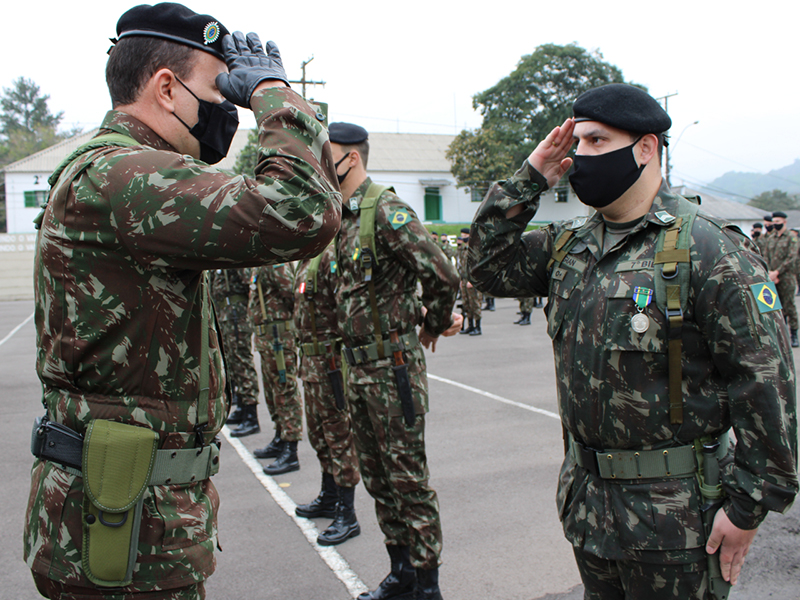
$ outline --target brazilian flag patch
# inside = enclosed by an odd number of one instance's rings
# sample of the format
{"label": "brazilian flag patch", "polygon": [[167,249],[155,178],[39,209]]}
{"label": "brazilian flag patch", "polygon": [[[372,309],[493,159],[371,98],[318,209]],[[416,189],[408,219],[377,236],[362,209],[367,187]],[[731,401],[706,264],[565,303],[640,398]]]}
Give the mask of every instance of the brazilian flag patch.
{"label": "brazilian flag patch", "polygon": [[756,284],[750,286],[760,313],[765,313],[783,309],[782,308],[775,285],[771,282],[765,282]]}
{"label": "brazilian flag patch", "polygon": [[410,216],[408,212],[404,209],[399,209],[390,215],[389,220],[394,230],[398,229],[410,221]]}

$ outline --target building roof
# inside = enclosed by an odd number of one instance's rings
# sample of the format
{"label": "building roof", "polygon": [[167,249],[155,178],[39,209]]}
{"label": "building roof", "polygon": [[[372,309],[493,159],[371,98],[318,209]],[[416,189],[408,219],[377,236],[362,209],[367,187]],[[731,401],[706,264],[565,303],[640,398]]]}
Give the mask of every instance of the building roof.
{"label": "building roof", "polygon": [[[444,154],[455,136],[434,134],[372,133],[370,137],[370,154],[368,162],[368,172],[450,172],[450,164]],[[62,160],[78,147],[95,136],[99,129],[94,128],[6,166],[4,171],[8,173],[49,173],[55,170]],[[217,166],[222,169],[232,170],[237,156],[247,142],[250,129],[238,129],[228,154]]]}
{"label": "building roof", "polygon": [[711,195],[704,191],[702,192],[683,186],[672,188],[678,194],[690,196],[695,195],[699,195],[701,199],[701,209],[711,216],[729,221],[760,221],[765,211],[751,206],[734,201],[721,198]]}

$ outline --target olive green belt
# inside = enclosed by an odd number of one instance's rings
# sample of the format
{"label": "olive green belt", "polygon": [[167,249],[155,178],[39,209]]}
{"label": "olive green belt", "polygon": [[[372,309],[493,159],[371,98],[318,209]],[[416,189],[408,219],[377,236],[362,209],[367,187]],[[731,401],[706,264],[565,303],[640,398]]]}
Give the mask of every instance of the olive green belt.
{"label": "olive green belt", "polygon": [[[696,452],[694,445],[688,445],[655,450],[610,450],[604,451],[592,449],[573,439],[570,434],[570,452],[577,465],[604,479],[618,479],[627,480],[678,477],[692,474],[697,471]],[[719,437],[720,444],[717,454],[718,459],[724,457],[728,450],[728,432]]]}
{"label": "olive green belt", "polygon": [[264,337],[264,336],[273,335],[274,331],[273,326],[276,328],[278,335],[282,335],[286,332],[291,330],[294,328],[292,320],[283,320],[279,321],[275,321],[264,324],[257,324],[255,328],[257,335]]}
{"label": "olive green belt", "polygon": [[[354,366],[379,360],[379,355],[377,341],[370,344],[348,348],[343,348],[343,354],[345,359],[350,366]],[[416,331],[412,330],[410,333],[399,336],[399,343],[395,344],[385,339],[382,341],[383,347],[383,353],[385,357],[390,357],[393,352],[409,350],[419,345],[419,340]]]}
{"label": "olive green belt", "polygon": [[315,346],[313,342],[305,343],[301,344],[300,347],[301,353],[305,356],[318,356],[327,354],[327,351],[325,347],[326,344],[330,344],[334,353],[337,354],[341,351],[341,338],[337,338],[332,340],[318,340],[317,345],[317,351],[314,350]]}
{"label": "olive green belt", "polygon": [[229,306],[232,304],[237,303],[248,302],[249,299],[248,296],[240,294],[234,294],[232,295],[226,296],[225,300],[227,305]]}

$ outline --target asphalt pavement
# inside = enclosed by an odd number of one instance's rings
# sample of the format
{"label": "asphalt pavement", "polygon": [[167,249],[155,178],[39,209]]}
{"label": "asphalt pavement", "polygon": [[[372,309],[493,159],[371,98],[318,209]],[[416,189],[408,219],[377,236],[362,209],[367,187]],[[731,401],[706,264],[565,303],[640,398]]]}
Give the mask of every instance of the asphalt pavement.
{"label": "asphalt pavement", "polygon": [[[439,341],[436,353],[427,353],[431,409],[427,419],[427,444],[432,486],[439,494],[444,541],[440,582],[447,600],[482,600],[495,597],[510,600],[578,600],[583,594],[570,546],[563,538],[554,503],[556,480],[563,452],[556,402],[552,351],[541,309],[535,309],[531,326],[515,326],[517,301],[498,298],[495,312],[484,312],[482,336],[459,335]],[[373,589],[388,572],[389,563],[370,497],[361,484],[356,491],[356,507],[362,534],[333,549],[315,545],[316,533],[328,526],[329,519],[307,520],[294,517],[293,505],[310,501],[319,492],[320,470],[313,450],[305,439],[299,446],[300,471],[273,477],[264,476],[251,453],[271,440],[272,428],[263,401],[259,408],[263,431],[257,435],[223,441],[221,472],[213,478],[221,497],[217,570],[207,583],[207,597],[249,600],[348,600],[367,588]],[[24,600],[39,598],[22,558],[22,530],[29,485],[31,423],[41,412],[41,388],[35,374],[35,342],[32,301],[0,302],[0,393],[7,417],[0,443],[4,458],[0,467],[5,499],[0,516],[3,542],[0,546],[0,597]],[[769,548],[767,558],[781,585],[773,598],[797,598],[800,587],[800,569],[786,570],[782,556],[797,557],[797,531],[788,526],[788,550]],[[776,524],[785,531],[788,517],[775,516]],[[758,539],[747,561],[758,561]],[[789,515],[798,524],[797,509]],[[741,582],[747,583],[747,564]]]}

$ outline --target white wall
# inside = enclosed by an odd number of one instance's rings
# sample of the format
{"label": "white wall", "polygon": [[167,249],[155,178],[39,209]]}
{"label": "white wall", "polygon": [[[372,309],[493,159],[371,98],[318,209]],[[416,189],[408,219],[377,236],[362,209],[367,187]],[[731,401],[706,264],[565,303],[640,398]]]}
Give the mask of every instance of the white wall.
{"label": "white wall", "polygon": [[50,190],[47,181],[49,174],[19,173],[5,173],[6,189],[6,208],[7,230],[9,234],[29,233],[36,232],[32,221],[40,212],[40,208],[25,208],[24,192],[40,190],[46,192]]}

